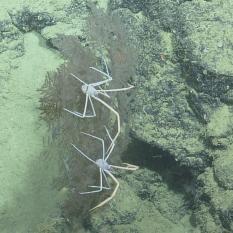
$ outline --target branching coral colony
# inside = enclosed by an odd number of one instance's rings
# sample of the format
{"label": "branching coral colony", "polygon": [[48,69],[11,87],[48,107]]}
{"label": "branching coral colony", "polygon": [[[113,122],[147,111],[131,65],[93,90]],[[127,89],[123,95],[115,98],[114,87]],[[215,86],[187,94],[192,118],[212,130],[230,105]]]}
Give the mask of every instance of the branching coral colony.
{"label": "branching coral colony", "polygon": [[[82,80],[75,75],[71,74],[73,77],[83,84],[81,88],[82,92],[86,95],[84,109],[83,113],[78,112],[69,110],[64,107],[64,110],[78,117],[83,118],[95,117],[96,115],[94,105],[92,101],[92,98],[96,100],[102,104],[115,114],[117,118],[117,131],[116,135],[112,138],[106,126],[104,126],[107,135],[111,142],[109,146],[106,151],[104,140],[102,138],[95,136],[91,134],[82,132],[84,134],[97,140],[99,140],[102,145],[102,154],[100,158],[95,161],[93,160],[76,146],[73,143],[72,145],[76,150],[88,160],[93,163],[99,168],[100,180],[99,185],[95,186],[89,186],[90,188],[94,188],[95,190],[84,192],[79,193],[82,194],[90,194],[100,192],[105,189],[111,189],[107,177],[107,175],[113,180],[116,185],[111,195],[103,201],[96,206],[89,211],[91,211],[104,205],[112,199],[115,195],[119,187],[119,183],[115,176],[112,174],[112,170],[115,169],[129,170],[133,171],[138,169],[138,166],[133,165],[126,163],[123,164],[126,166],[120,166],[110,165],[107,160],[108,160],[116,144],[116,140],[120,133],[120,116],[118,112],[98,96],[101,95],[105,97],[110,98],[110,96],[106,93],[111,92],[125,91],[134,87],[130,84],[128,87],[115,89],[103,89],[103,85],[112,81],[112,77],[110,76],[106,61],[104,60],[105,67],[106,73],[94,67],[89,68],[93,70],[106,77],[105,80],[94,83],[87,84]],[[93,113],[89,114],[87,112],[87,106],[89,102]],[[105,181],[107,188],[103,184],[103,179]]]}

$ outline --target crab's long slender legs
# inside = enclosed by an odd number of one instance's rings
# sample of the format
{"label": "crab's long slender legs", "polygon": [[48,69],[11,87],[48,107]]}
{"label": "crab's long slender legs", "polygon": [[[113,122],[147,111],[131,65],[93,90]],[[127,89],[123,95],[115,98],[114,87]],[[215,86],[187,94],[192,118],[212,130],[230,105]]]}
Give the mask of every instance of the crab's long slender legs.
{"label": "crab's long slender legs", "polygon": [[112,152],[113,148],[114,150],[115,144],[115,143],[112,138],[106,126],[104,126],[108,136],[111,142],[110,145],[107,150],[106,153],[107,154],[105,158],[105,160],[106,162]]}
{"label": "crab's long slender legs", "polygon": [[90,158],[83,152],[73,144],[71,144],[75,149],[87,159],[93,163],[96,164],[96,162]]}
{"label": "crab's long slender legs", "polygon": [[69,74],[74,77],[76,79],[82,83],[86,85],[89,85],[83,81],[75,75],[72,73]]}
{"label": "crab's long slender legs", "polygon": [[[134,88],[134,86],[130,85],[129,87],[114,89],[106,89],[108,90],[104,89],[103,91],[106,92],[115,92],[128,90]],[[102,91],[103,90],[97,90],[98,93],[101,93]]]}
{"label": "crab's long slender legs", "polygon": [[[107,190],[111,189],[111,187],[107,179],[105,172],[104,173],[103,169],[101,169],[102,174],[105,180],[108,187],[106,187],[102,186],[103,189]],[[98,188],[101,186],[89,186],[88,187]]]}
{"label": "crab's long slender legs", "polygon": [[113,199],[119,187],[119,183],[118,181],[113,174],[110,174],[112,173],[108,171],[104,171],[112,178],[116,185],[114,190],[110,197],[109,197],[93,208],[89,210],[92,211],[104,205],[112,199]]}
{"label": "crab's long slender legs", "polygon": [[81,133],[96,139],[100,141],[101,141],[102,145],[102,158],[104,161],[105,151],[105,144],[103,139],[101,138],[88,133],[82,132]]}
{"label": "crab's long slender legs", "polygon": [[93,117],[97,116],[96,115],[95,109],[91,98],[89,95],[89,99],[91,106],[93,114]]}
{"label": "crab's long slender legs", "polygon": [[90,95],[86,94],[85,103],[84,110],[82,115],[83,119],[86,115],[87,106],[89,98],[89,96]]}
{"label": "crab's long slender legs", "polygon": [[[100,192],[103,190],[103,186],[102,183],[103,185],[102,176],[102,171],[101,170],[103,169],[99,168],[100,178],[100,184],[99,189],[91,191],[84,192],[80,192],[81,195],[86,194],[88,194]],[[97,185],[96,187],[98,187]]]}
{"label": "crab's long slender legs", "polygon": [[109,76],[109,72],[106,60],[103,58],[104,63],[106,71],[106,72]]}
{"label": "crab's long slender legs", "polygon": [[127,166],[124,167],[122,166],[109,165],[113,168],[115,168],[123,170],[127,170],[134,171],[138,169],[139,167],[138,166],[127,163],[122,163]]}
{"label": "crab's long slender legs", "polygon": [[[111,82],[112,78],[109,74],[109,72],[107,64],[105,59],[103,58],[104,63],[107,75],[108,78]],[[102,86],[98,86],[99,89],[103,91],[98,93],[101,94],[109,98],[111,97],[106,93],[104,91],[101,87]],[[95,70],[98,71],[99,73],[99,70]]]}
{"label": "crab's long slender legs", "polygon": [[111,98],[108,94],[103,91],[105,90],[99,87],[100,89],[101,90],[97,90],[97,93],[102,95],[110,99]]}
{"label": "crab's long slender legs", "polygon": [[95,117],[95,115],[88,115],[82,116],[84,115],[78,112],[69,110],[65,108],[64,109],[64,110],[72,114],[81,118],[88,118]]}
{"label": "crab's long slender legs", "polygon": [[103,75],[107,77],[107,79],[105,80],[94,83],[93,86],[98,86],[109,82],[112,81],[112,77],[108,74],[94,67],[88,67],[91,69],[98,72]]}
{"label": "crab's long slender legs", "polygon": [[[72,114],[81,118],[88,118],[95,117],[96,115],[96,114],[93,103],[90,96],[86,94],[85,104],[83,113],[78,112],[76,111],[72,111],[65,108],[63,109],[66,111]],[[92,115],[88,115],[86,114],[88,102],[89,99],[91,105],[92,111]]]}
{"label": "crab's long slender legs", "polygon": [[85,103],[84,110],[82,114],[78,112],[74,112],[69,110],[65,108],[63,109],[66,111],[70,113],[80,117],[83,118],[88,117],[86,115],[87,105],[89,97],[90,96],[86,94]]}
{"label": "crab's long slender legs", "polygon": [[86,114],[88,101],[90,99],[88,94],[86,94],[85,104],[84,109],[83,116],[87,115]]}
{"label": "crab's long slender legs", "polygon": [[120,118],[119,113],[115,110],[109,105],[104,101],[99,98],[95,96],[92,97],[101,103],[105,106],[116,115],[117,119],[117,132],[114,138],[113,137],[113,142],[115,141],[120,133]]}
{"label": "crab's long slender legs", "polygon": [[103,177],[105,178],[106,183],[109,188],[110,190],[111,188],[111,187],[109,183],[106,175],[104,171],[102,170]]}
{"label": "crab's long slender legs", "polygon": [[[102,186],[102,189],[106,190],[110,190],[112,188]],[[100,186],[90,186],[90,185],[87,187],[94,188],[100,188]]]}

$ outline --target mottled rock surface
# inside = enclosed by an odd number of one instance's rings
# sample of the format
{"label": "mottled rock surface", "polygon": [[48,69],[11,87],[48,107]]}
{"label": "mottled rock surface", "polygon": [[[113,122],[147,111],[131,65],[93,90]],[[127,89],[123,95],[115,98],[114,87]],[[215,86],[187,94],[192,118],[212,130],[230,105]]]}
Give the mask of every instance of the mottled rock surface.
{"label": "mottled rock surface", "polygon": [[[143,6],[137,3],[127,6],[135,13],[142,13],[141,24],[135,31],[140,50],[138,73],[135,82],[137,87],[131,107],[131,127],[134,137],[146,142],[165,153],[169,153],[179,164],[190,168],[190,170],[197,179],[196,188],[193,194],[194,201],[193,214],[196,224],[200,226],[202,232],[232,232],[232,226],[231,214],[232,208],[232,163],[233,159],[231,154],[232,142],[232,78],[233,64],[232,59],[233,53],[232,42],[232,1],[199,1],[169,1],[149,2]],[[130,1],[120,1],[119,6],[126,6]],[[115,8],[118,1],[114,1]],[[220,207],[224,202],[224,208]]]}
{"label": "mottled rock surface", "polygon": [[[155,0],[143,1],[121,0],[98,1],[97,6],[103,8],[98,15],[108,12],[110,17],[98,24],[104,28],[102,34],[98,31],[90,31],[86,26],[86,18],[90,12],[90,3],[81,0],[43,1],[26,0],[23,5],[20,0],[1,2],[0,17],[0,79],[2,103],[0,107],[2,124],[0,141],[2,150],[1,160],[2,193],[0,223],[4,233],[21,232],[37,229],[37,233],[46,232],[140,232],[228,233],[233,231],[233,157],[232,153],[233,133],[232,121],[233,117],[233,35],[233,4],[231,0],[215,0],[211,1],[197,0],[190,1],[180,0]],[[57,201],[68,192],[72,193],[76,187],[71,188],[68,179],[63,177],[63,183],[59,182],[52,188],[53,179],[58,173],[62,175],[70,169],[64,160],[63,168],[57,167],[58,158],[49,162],[41,160],[40,153],[43,148],[43,137],[56,138],[60,131],[56,128],[51,132],[45,132],[45,125],[39,121],[38,100],[40,96],[36,90],[41,87],[47,71],[55,70],[62,61],[61,56],[65,54],[53,43],[62,36],[76,36],[83,45],[92,48],[95,54],[101,52],[91,43],[104,44],[103,51],[110,54],[111,38],[117,42],[122,35],[120,22],[116,27],[120,34],[110,30],[114,25],[109,19],[114,16],[120,17],[127,30],[131,43],[137,51],[131,62],[125,56],[129,51],[117,51],[108,58],[125,64],[123,70],[111,70],[112,74],[128,78],[135,86],[129,107],[127,107],[128,98],[124,95],[117,96],[116,106],[125,105],[120,110],[123,120],[130,128],[132,140],[128,150],[122,154],[115,153],[112,161],[124,161],[137,164],[141,167],[137,172],[114,173],[120,183],[120,187],[113,201],[91,215],[82,216],[73,206],[81,201],[84,206],[97,202],[96,197],[86,196],[86,203],[78,195],[66,205],[60,203],[58,211]],[[132,70],[132,66],[137,57],[136,76]],[[72,164],[80,164],[79,157],[72,160]],[[98,198],[101,200],[110,193],[105,193]],[[51,212],[61,215],[50,217]],[[121,140],[119,146],[128,142]],[[92,18],[92,23],[101,22]],[[82,178],[89,179],[85,174]],[[126,128],[122,123],[122,130]]]}
{"label": "mottled rock surface", "polygon": [[174,193],[167,185],[163,183],[161,176],[152,171],[145,169],[140,169],[140,170],[131,175],[122,174],[122,178],[119,178],[120,184],[120,190],[110,208],[105,208],[105,211],[99,210],[93,214],[90,224],[91,224],[91,232],[123,232],[127,233],[134,232],[164,232],[169,233],[172,228],[172,232],[194,232],[195,229],[190,228],[188,217],[190,213],[187,209],[186,203],[184,201],[184,196],[180,193]]}

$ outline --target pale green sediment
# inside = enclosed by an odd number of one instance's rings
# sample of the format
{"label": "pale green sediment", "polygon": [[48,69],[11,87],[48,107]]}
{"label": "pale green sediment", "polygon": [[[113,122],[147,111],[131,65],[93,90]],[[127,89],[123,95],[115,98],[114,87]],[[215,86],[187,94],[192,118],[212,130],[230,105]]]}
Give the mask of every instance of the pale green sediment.
{"label": "pale green sediment", "polygon": [[211,117],[209,124],[208,122],[207,131],[209,136],[216,137],[227,136],[227,135],[232,129],[233,122],[232,113],[230,109],[226,104],[215,111]]}
{"label": "pale green sediment", "polygon": [[1,147],[0,162],[0,174],[1,178],[0,183],[0,223],[1,233],[17,232],[18,233],[25,232],[33,226],[36,226],[39,222],[56,208],[58,193],[52,189],[51,184],[52,180],[57,174],[56,159],[48,160],[40,153],[43,151],[43,138],[47,135],[45,123],[39,120],[39,99],[40,95],[37,90],[43,83],[47,71],[55,70],[62,61],[56,53],[47,49],[36,33],[29,33],[24,35],[24,39],[25,55],[17,59],[18,67],[13,70],[1,90],[0,119],[0,143]]}
{"label": "pale green sediment", "polygon": [[[14,233],[37,232],[41,223],[50,222],[50,217],[59,218],[60,208],[59,204],[63,197],[63,191],[57,191],[52,185],[55,177],[59,176],[58,163],[62,163],[56,153],[51,152],[48,159],[43,153],[45,147],[42,141],[48,137],[47,127],[44,121],[39,120],[40,110],[38,109],[40,94],[37,90],[42,86],[47,72],[56,70],[63,61],[60,55],[46,46],[43,38],[50,39],[55,37],[59,34],[74,35],[79,35],[82,33],[83,19],[83,15],[73,10],[72,14],[69,9],[72,0],[50,1],[44,0],[40,1],[30,0],[12,0],[8,1],[1,1],[0,16],[0,86],[0,146],[1,150],[0,157],[0,233]],[[24,14],[20,15],[24,10],[30,17],[34,14],[41,13],[54,18],[55,24],[47,27],[41,28],[41,35],[34,32],[26,33],[22,33],[20,28],[25,21]],[[19,22],[13,24],[12,14],[18,17]],[[106,1],[101,1],[98,5],[102,8],[106,7]],[[42,22],[47,20],[42,18]]]}

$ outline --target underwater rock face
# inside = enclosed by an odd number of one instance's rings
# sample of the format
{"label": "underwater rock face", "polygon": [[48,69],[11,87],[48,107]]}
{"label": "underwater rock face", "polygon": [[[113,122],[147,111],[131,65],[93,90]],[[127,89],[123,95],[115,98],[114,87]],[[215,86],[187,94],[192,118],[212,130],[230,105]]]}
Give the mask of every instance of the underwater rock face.
{"label": "underwater rock face", "polygon": [[179,41],[185,50],[185,56],[188,60],[189,65],[198,72],[198,68],[206,73],[214,73],[218,76],[218,80],[213,80],[219,84],[223,84],[223,80],[219,78],[220,77],[224,79],[221,75],[225,75],[225,78],[232,76],[233,72],[232,63],[233,57],[232,53],[233,49],[231,45],[233,42],[233,34],[232,23],[233,25],[232,12],[233,2],[228,0],[224,1],[198,1],[186,2],[179,7],[179,15],[180,13],[179,22],[180,36]]}
{"label": "underwater rock face", "polygon": [[[135,81],[138,86],[132,106],[132,129],[137,137],[150,143],[169,151],[175,156],[177,160],[191,167],[202,168],[209,164],[208,153],[205,147],[202,129],[209,121],[216,108],[222,106],[223,104],[232,102],[232,98],[231,57],[231,30],[228,26],[227,21],[230,25],[231,19],[225,18],[231,13],[226,1],[223,6],[217,1],[214,3],[202,1],[186,2],[178,5],[173,2],[173,10],[169,7],[164,10],[166,5],[165,1],[161,1],[161,7],[148,3],[160,17],[156,20],[148,14],[140,21],[142,28],[138,27],[135,33],[138,38],[140,46],[142,49],[140,59],[139,74]],[[226,41],[221,49],[217,46],[224,29],[227,33],[223,40]],[[174,22],[164,26],[163,17],[169,18],[168,22]],[[208,46],[208,50],[203,52],[200,48]],[[221,61],[226,65],[217,65]],[[221,30],[216,29],[215,26],[221,27]],[[229,12],[226,15],[222,12]]]}
{"label": "underwater rock face", "polygon": [[233,190],[233,161],[232,157],[233,155],[232,151],[232,147],[220,156],[215,159],[214,164],[214,175],[217,182],[220,187],[222,187],[227,190]]}
{"label": "underwater rock face", "polygon": [[[197,180],[198,185],[197,190],[196,199],[197,197],[196,208],[194,212],[194,218],[196,222],[201,228],[201,232],[205,232],[209,233],[214,232],[232,232],[233,228],[232,227],[233,195],[233,191],[228,189],[223,188],[223,183],[219,180],[216,179],[216,174],[212,168],[207,168],[205,172],[200,175]],[[220,172],[226,175],[226,169]],[[223,182],[226,183],[226,181]]]}
{"label": "underwater rock face", "polygon": [[195,111],[189,106],[193,102],[200,101],[195,92],[192,92],[187,86],[185,78],[181,66],[178,61],[176,53],[176,48],[174,42],[175,36],[173,33],[162,30],[158,22],[143,17],[138,23],[135,34],[138,40],[140,54],[139,58],[138,73],[134,80],[136,84],[134,100],[132,101],[131,108],[130,125],[134,135],[141,140],[169,152],[174,156],[177,161],[187,166],[195,168],[194,170],[201,170],[209,163],[207,153],[201,139],[200,141],[202,124],[205,120],[205,113],[202,107],[195,103]]}
{"label": "underwater rock face", "polygon": [[[123,130],[128,122],[133,136],[139,145],[143,141],[138,161],[134,153],[131,157],[131,162],[137,161],[142,168],[134,174],[121,173],[117,175],[121,187],[113,202],[89,216],[84,215],[77,207],[81,203],[86,211],[91,207],[99,196],[92,198],[88,196],[82,199],[75,195],[58,210],[54,198],[58,194],[56,188],[62,186],[61,192],[68,190],[69,182],[63,176],[63,182],[58,183],[55,189],[51,185],[53,178],[48,170],[44,171],[47,160],[38,163],[32,156],[42,148],[42,139],[45,130],[36,120],[39,115],[38,106],[39,93],[35,91],[41,85],[47,70],[55,69],[61,61],[56,56],[64,53],[55,42],[60,40],[64,35],[73,36],[89,47],[87,36],[83,31],[83,23],[90,11],[87,1],[78,0],[64,1],[43,1],[31,7],[21,7],[15,11],[9,11],[8,17],[0,21],[0,85],[5,90],[1,93],[2,101],[2,130],[4,134],[0,144],[12,151],[5,150],[2,156],[7,159],[19,152],[33,163],[25,163],[23,156],[18,156],[12,173],[5,165],[2,175],[5,186],[14,184],[5,179],[8,174],[17,176],[14,185],[14,198],[10,205],[5,204],[1,212],[0,224],[4,225],[5,233],[11,233],[16,230],[8,227],[16,227],[19,232],[25,232],[25,222],[30,222],[33,228],[38,223],[38,231],[70,232],[147,232],[218,233],[233,232],[233,160],[232,156],[233,130],[232,126],[233,112],[233,80],[232,1],[176,0],[152,0],[148,1],[110,0],[107,10],[111,9],[115,15],[123,20],[131,37],[130,44],[135,44],[139,54],[136,77],[130,68],[134,61],[134,55],[131,63],[126,56],[131,53],[119,42],[110,55],[116,62],[111,72],[119,78],[124,77],[123,81],[130,80],[135,85],[134,92],[130,107],[126,106],[129,99],[125,94],[116,97],[114,103],[119,106],[124,119]],[[76,154],[68,149],[65,152],[58,147],[63,145],[59,139],[62,129],[55,126],[52,130],[52,138],[58,151],[52,155],[56,162],[62,161],[62,157],[56,157],[60,152],[71,158],[68,168],[74,171],[75,189],[84,188],[76,183],[81,172],[85,184],[96,179],[96,174],[88,171],[87,165],[80,161]],[[22,69],[19,58],[25,54],[24,39],[32,49],[27,58],[41,56],[35,61],[36,65],[43,63],[38,69],[39,79],[35,81],[34,70],[30,73],[25,62]],[[111,33],[112,25],[106,17],[102,23],[107,29],[100,38],[98,30],[92,32],[92,40],[110,45],[109,41],[123,34]],[[12,132],[7,128],[12,119],[19,128],[15,130],[29,136],[31,132],[33,137],[14,136],[35,147],[33,155],[31,147],[22,143],[12,146]],[[48,214],[50,210],[62,211],[62,216],[69,216],[62,224],[55,220],[44,221],[44,211]],[[50,160],[49,167],[55,176],[63,172],[54,161]],[[168,156],[171,160],[167,169],[157,169],[161,164],[161,158]],[[36,42],[38,51],[29,45],[38,37],[40,42],[45,38],[49,48],[45,44],[41,50],[40,43]],[[34,83],[29,97],[25,96],[26,85],[17,85],[23,79],[29,86]],[[97,148],[90,143],[83,147],[94,153]],[[83,102],[82,98],[77,98],[78,104],[69,102],[74,107],[81,107]],[[73,117],[69,116],[72,128],[70,132],[76,130]],[[48,56],[54,63],[51,67],[44,63]],[[163,176],[161,170],[175,178],[172,181]],[[123,137],[119,144],[122,148],[129,142]],[[21,116],[26,127],[20,126],[17,116]],[[27,75],[17,75],[18,69],[27,71]],[[76,93],[77,89],[74,84],[68,91]],[[7,187],[3,191],[3,195],[10,197]],[[25,33],[35,31],[39,34],[30,33],[27,41]],[[12,85],[5,86],[5,81],[9,78]],[[111,121],[114,126],[114,120],[104,117],[104,122]],[[116,152],[116,160],[120,160],[121,153]],[[90,21],[94,24],[99,21],[92,17]],[[83,230],[80,221],[86,219]],[[72,142],[85,141],[79,137]],[[34,209],[38,210],[38,215],[28,214],[33,213]],[[83,124],[83,129],[93,126],[88,122],[88,127]],[[194,176],[184,181],[187,174]],[[8,74],[15,69],[13,78]],[[13,93],[19,94],[12,101]],[[21,107],[24,111],[19,110],[16,115],[17,107]],[[67,131],[66,139],[72,134]],[[184,166],[188,173],[182,173]],[[27,1],[29,6],[34,1]],[[70,140],[65,142],[69,147]],[[73,40],[71,47],[76,45]],[[60,224],[66,227],[56,227]],[[20,100],[26,104],[22,106]],[[80,164],[85,164],[79,169]],[[49,209],[45,211],[44,206]]]}
{"label": "underwater rock face", "polygon": [[162,177],[154,172],[147,169],[140,169],[131,175],[122,173],[122,178],[119,178],[120,184],[120,190],[113,203],[112,201],[111,206],[92,214],[89,224],[91,232],[123,232],[128,233],[133,232],[137,233],[146,232],[150,233],[157,232],[163,232],[168,233],[172,231],[175,232],[182,232],[189,233],[194,232],[194,228],[190,227],[188,218],[189,212],[188,210],[182,194],[175,194],[167,185],[162,182]]}
{"label": "underwater rock face", "polygon": [[18,12],[10,12],[9,14],[11,18],[12,22],[15,26],[17,28],[21,31],[25,33],[25,32],[29,32],[34,30],[39,32],[42,29],[48,26],[51,26],[56,24],[55,20],[49,13],[45,12],[33,12],[29,9],[28,8],[24,8],[24,9]]}
{"label": "underwater rock face", "polygon": [[[136,87],[134,99],[131,104],[130,126],[134,137],[151,145],[174,157],[178,164],[189,167],[192,173],[198,178],[196,189],[194,193],[194,204],[199,207],[193,211],[193,216],[197,225],[201,227],[201,232],[232,232],[232,220],[231,216],[232,210],[232,180],[231,176],[233,159],[230,152],[232,142],[232,120],[233,116],[232,101],[233,42],[232,38],[232,1],[197,1],[190,1],[169,1],[149,2],[140,6],[136,4],[132,6],[126,6],[138,15],[142,13],[140,19],[134,27],[140,53],[137,77],[134,79]],[[127,1],[118,1],[120,6],[127,5]],[[205,176],[208,166],[208,178],[203,181],[201,177]],[[146,11],[149,5],[153,11]],[[173,8],[167,5],[172,2]],[[115,8],[117,1],[113,1]]]}

